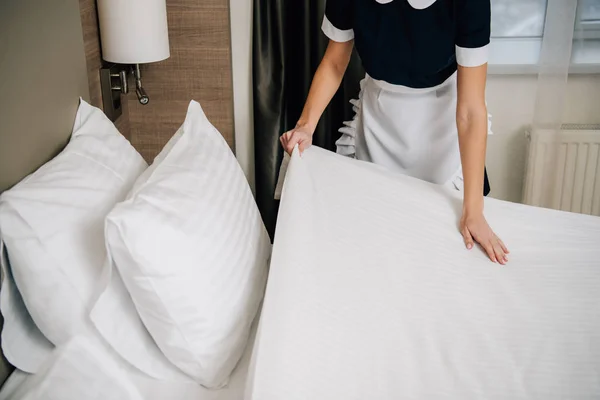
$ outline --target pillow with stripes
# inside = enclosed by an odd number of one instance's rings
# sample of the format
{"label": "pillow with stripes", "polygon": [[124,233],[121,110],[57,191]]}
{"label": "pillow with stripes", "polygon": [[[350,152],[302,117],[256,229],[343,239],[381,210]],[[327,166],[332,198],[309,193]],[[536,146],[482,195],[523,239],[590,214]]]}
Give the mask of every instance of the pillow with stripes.
{"label": "pillow with stripes", "polygon": [[168,360],[203,386],[214,388],[223,386],[243,353],[264,292],[271,248],[270,241],[244,174],[225,140],[208,120],[199,104],[191,101],[185,121],[180,130],[146,173],[139,178],[127,200],[115,207],[107,217],[105,233],[110,258],[121,276],[143,323]]}

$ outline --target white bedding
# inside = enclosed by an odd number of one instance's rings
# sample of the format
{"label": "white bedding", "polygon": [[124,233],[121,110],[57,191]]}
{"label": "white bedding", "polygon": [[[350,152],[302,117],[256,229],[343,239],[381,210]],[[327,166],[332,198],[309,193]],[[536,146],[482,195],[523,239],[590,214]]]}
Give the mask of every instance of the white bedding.
{"label": "white bedding", "polygon": [[461,207],[460,193],[392,173],[312,147],[301,158],[295,153],[288,168],[279,215],[270,275],[246,395],[246,400],[459,399],[591,399],[600,397],[600,218],[552,211],[488,199],[485,204],[487,220],[512,251],[507,267],[491,263],[480,249],[466,250],[456,227]]}
{"label": "white bedding", "polygon": [[[139,398],[146,400],[242,400],[255,334],[254,327],[249,343],[241,360],[235,369],[226,387],[218,390],[209,390],[199,385],[190,378],[188,382],[159,381],[148,376],[131,366],[116,355],[107,347],[91,340],[98,349],[95,353],[109,358],[105,364],[111,365],[110,370],[102,370],[91,363],[97,363],[91,352],[85,352],[85,347],[65,346],[56,350],[62,352],[52,356],[61,360],[61,365],[54,368],[54,373],[40,379],[39,374],[33,375],[17,370],[9,378],[0,392],[0,400],[21,400],[21,395],[41,386],[45,388],[53,388],[54,392],[67,393],[80,393],[88,389],[86,400],[92,398],[92,393],[89,388],[100,388],[106,386],[106,382],[118,382],[121,387],[119,393],[125,389],[140,396],[130,396],[128,400]],[[117,393],[117,388],[112,387],[110,393]]]}

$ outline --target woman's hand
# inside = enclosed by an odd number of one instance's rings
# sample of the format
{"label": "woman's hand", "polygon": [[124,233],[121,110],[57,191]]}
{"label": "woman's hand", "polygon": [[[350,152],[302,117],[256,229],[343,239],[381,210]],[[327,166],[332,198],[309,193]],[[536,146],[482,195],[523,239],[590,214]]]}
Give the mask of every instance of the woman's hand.
{"label": "woman's hand", "polygon": [[485,250],[492,262],[497,262],[503,265],[508,262],[507,254],[510,253],[502,241],[492,230],[488,224],[482,212],[470,213],[464,210],[460,223],[460,230],[468,249],[472,249],[475,241]]}
{"label": "woman's hand", "polygon": [[307,148],[311,146],[313,133],[314,130],[305,125],[297,125],[295,128],[285,133],[280,137],[280,141],[284,149],[287,153],[291,155],[295,145],[299,146],[300,155]]}

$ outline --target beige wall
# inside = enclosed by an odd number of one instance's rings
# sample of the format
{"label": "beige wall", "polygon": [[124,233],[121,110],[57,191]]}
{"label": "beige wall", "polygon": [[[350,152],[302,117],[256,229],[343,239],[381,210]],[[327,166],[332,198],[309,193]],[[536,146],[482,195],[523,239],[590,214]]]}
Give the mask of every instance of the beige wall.
{"label": "beige wall", "polygon": [[[514,75],[491,75],[488,79],[487,99],[489,111],[493,116],[493,122],[492,129],[494,134],[488,141],[487,165],[492,187],[491,196],[499,199],[520,202],[522,198],[522,188],[525,170],[526,155],[526,140],[524,134],[525,128],[532,122],[535,103],[537,80],[535,75],[520,76]],[[564,123],[577,123],[600,124],[600,74],[598,75],[572,75],[569,80],[564,119]]]}

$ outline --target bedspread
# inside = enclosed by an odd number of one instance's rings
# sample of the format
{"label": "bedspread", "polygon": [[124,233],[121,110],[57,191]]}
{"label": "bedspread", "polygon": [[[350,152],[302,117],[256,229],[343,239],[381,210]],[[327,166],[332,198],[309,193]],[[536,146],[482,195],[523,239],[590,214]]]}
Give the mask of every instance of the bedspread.
{"label": "bedspread", "polygon": [[509,265],[492,264],[481,249],[466,250],[457,228],[461,207],[461,193],[385,171],[379,168],[312,147],[301,156],[294,154],[289,165],[282,196],[268,286],[246,391],[246,400],[481,399],[587,399],[600,398],[600,218],[555,211],[486,199],[485,214],[492,227],[511,250]]}

